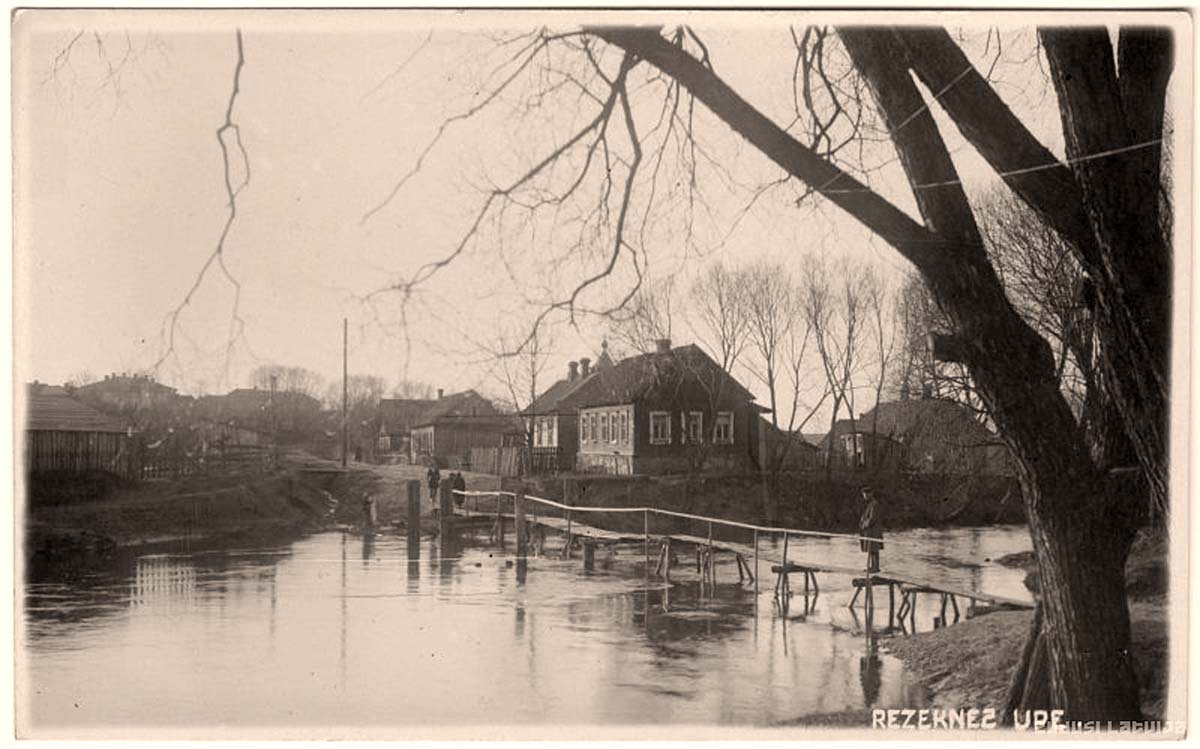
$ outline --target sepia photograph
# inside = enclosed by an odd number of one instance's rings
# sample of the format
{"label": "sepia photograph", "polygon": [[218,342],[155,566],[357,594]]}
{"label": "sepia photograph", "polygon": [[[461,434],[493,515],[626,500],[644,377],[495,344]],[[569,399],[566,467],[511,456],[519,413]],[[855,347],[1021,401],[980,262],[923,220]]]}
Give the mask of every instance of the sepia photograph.
{"label": "sepia photograph", "polygon": [[593,739],[680,740],[1182,738],[1187,734],[1193,33],[1190,11],[331,9],[25,9],[10,13],[13,200],[14,729],[19,739]]}

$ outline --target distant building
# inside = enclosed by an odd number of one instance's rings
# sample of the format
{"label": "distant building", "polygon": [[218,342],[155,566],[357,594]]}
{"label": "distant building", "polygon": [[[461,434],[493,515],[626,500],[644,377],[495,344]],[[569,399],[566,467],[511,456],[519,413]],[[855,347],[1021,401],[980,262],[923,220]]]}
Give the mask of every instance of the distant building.
{"label": "distant building", "polygon": [[493,403],[472,389],[458,393],[444,395],[434,402],[419,418],[410,431],[410,447],[413,463],[433,458],[441,465],[453,466],[468,463],[472,448],[486,448],[520,444],[523,440],[522,426],[518,418],[500,413]]}
{"label": "distant building", "polygon": [[107,374],[102,380],[77,387],[69,392],[72,396],[104,413],[121,418],[126,425],[140,431],[163,429],[175,422],[190,401],[190,397],[180,396],[176,389],[158,382],[148,375]]}
{"label": "distant building", "polygon": [[288,391],[272,391],[255,388],[238,388],[225,395],[202,396],[193,408],[196,420],[212,422],[269,435],[276,432],[282,440],[306,438],[319,429],[321,422],[321,406],[318,400],[304,393]]}
{"label": "distant building", "polygon": [[421,421],[424,414],[431,409],[436,400],[430,399],[384,398],[379,401],[377,417],[378,424],[377,451],[384,453],[390,452],[410,455],[411,430]]}
{"label": "distant building", "polygon": [[133,452],[132,428],[119,419],[107,415],[69,395],[64,388],[36,383],[26,386],[25,467],[27,474],[32,476],[49,474],[79,476],[106,472],[129,479],[137,478],[138,468]]}
{"label": "distant building", "polygon": [[574,470],[579,444],[578,415],[577,408],[567,403],[566,398],[597,372],[609,369],[613,366],[605,340],[602,344],[602,351],[593,370],[590,359],[586,357],[568,363],[567,376],[552,385],[521,413],[525,420],[526,430],[530,440],[528,468],[534,472],[553,472]]}
{"label": "distant building", "polygon": [[776,427],[764,416],[760,416],[760,427],[761,441],[755,455],[766,461],[758,466],[766,470],[786,470],[809,469],[821,465],[821,450],[818,443],[825,435],[817,435],[815,443],[808,435],[797,432],[789,433]]}
{"label": "distant building", "polygon": [[961,404],[947,400],[928,397],[919,399],[904,399],[883,403],[852,421],[848,419],[837,421],[823,444],[824,449],[832,451],[831,464],[837,468],[952,475],[1012,475],[1012,470],[1007,451],[997,436],[976,419],[972,411]]}
{"label": "distant building", "polygon": [[722,470],[745,471],[757,464],[756,452],[759,439],[759,414],[766,409],[755,404],[753,395],[694,344],[675,348],[664,338],[653,353],[631,357],[595,371],[556,404],[559,410],[576,409],[578,446],[575,470],[620,474],[654,474]]}

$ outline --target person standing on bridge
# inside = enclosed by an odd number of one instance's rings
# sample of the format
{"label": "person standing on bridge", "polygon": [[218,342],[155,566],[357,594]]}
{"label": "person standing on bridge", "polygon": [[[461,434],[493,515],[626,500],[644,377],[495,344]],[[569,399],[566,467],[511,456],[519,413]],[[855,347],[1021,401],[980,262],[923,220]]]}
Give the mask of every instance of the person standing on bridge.
{"label": "person standing on bridge", "polygon": [[880,572],[879,559],[880,551],[883,547],[882,510],[872,488],[868,486],[863,486],[861,491],[864,502],[864,508],[860,517],[859,530],[861,550],[868,554],[868,572],[875,573]]}
{"label": "person standing on bridge", "polygon": [[431,457],[431,465],[427,472],[427,481],[430,492],[430,497],[436,508],[437,504],[437,493],[440,482],[440,472],[436,463]]}
{"label": "person standing on bridge", "polygon": [[454,496],[454,502],[460,508],[464,506],[465,500],[465,495],[461,493],[466,491],[466,483],[464,478],[460,472],[455,472],[452,476],[452,488],[456,493]]}

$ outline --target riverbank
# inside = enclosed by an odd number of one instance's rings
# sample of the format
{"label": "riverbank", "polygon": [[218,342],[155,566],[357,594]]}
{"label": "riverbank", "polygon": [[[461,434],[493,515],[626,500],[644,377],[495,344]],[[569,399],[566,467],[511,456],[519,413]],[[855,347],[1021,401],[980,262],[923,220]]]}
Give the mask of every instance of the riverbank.
{"label": "riverbank", "polygon": [[[883,651],[901,661],[910,677],[929,697],[930,707],[942,709],[974,708],[1003,710],[1008,686],[1033,618],[1032,610],[993,612],[937,630],[911,635],[894,634],[880,641]],[[1167,584],[1167,545],[1165,535],[1156,532],[1138,535],[1128,561],[1126,588],[1129,600],[1135,667],[1141,692],[1141,707],[1146,719],[1164,719],[1166,709],[1169,668],[1169,648]],[[806,716],[784,725],[862,728],[871,726],[871,709],[854,710]],[[1026,585],[1036,591],[1036,564],[1030,551],[996,559],[998,563],[1026,570]]]}
{"label": "riverbank", "polygon": [[[298,450],[282,453],[276,466],[268,468],[259,461],[215,463],[202,473],[175,479],[146,480],[122,488],[95,484],[95,490],[74,493],[67,502],[55,497],[32,496],[26,505],[23,546],[27,566],[45,575],[70,577],[102,562],[119,549],[178,543],[239,541],[247,544],[279,542],[336,524],[359,525],[362,521],[362,498],[368,494],[375,499],[377,522],[383,527],[407,517],[407,482],[414,479],[422,483],[422,516],[430,517],[435,503],[428,496],[424,466],[353,463],[343,470],[339,462],[319,458]],[[468,488],[498,488],[499,478],[467,473]]]}

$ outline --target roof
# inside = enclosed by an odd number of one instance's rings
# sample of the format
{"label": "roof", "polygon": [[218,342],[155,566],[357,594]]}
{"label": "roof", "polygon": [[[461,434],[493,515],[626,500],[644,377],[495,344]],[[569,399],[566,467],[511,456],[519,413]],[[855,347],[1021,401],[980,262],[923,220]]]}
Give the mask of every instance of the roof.
{"label": "roof", "polygon": [[536,415],[558,413],[562,412],[561,401],[581,385],[585,378],[577,377],[573,380],[562,379],[553,384],[527,407],[521,413],[525,415]]}
{"label": "roof", "polygon": [[416,419],[416,426],[425,425],[446,418],[468,416],[475,417],[500,415],[499,411],[491,401],[478,394],[475,390],[471,389],[462,392],[445,395],[439,399],[432,401],[430,406]]}
{"label": "roof", "polygon": [[[873,432],[878,436],[902,442],[911,454],[943,454],[968,448],[979,448],[985,451],[987,462],[997,467],[1005,462],[1005,452],[999,444],[999,437],[977,420],[971,410],[954,401],[935,398],[923,398],[884,402],[854,421],[855,431],[865,433]],[[831,432],[833,437],[851,433],[850,421],[845,419],[836,421]]]}
{"label": "roof", "polygon": [[114,433],[127,433],[127,425],[69,396],[63,388],[54,386],[30,385],[27,389],[26,431],[60,431]]}
{"label": "roof", "polygon": [[146,375],[110,375],[101,380],[79,386],[76,390],[84,393],[97,392],[156,392],[163,395],[174,394],[176,389],[159,382]]}
{"label": "roof", "polygon": [[[601,352],[591,370],[586,378],[577,374],[573,379],[567,378],[558,380],[532,402],[521,414],[527,416],[560,413],[574,410],[574,406],[564,406],[562,401],[596,373],[613,368],[615,365],[609,354],[607,340],[603,340],[601,344]],[[573,367],[578,362],[572,362]]]}
{"label": "roof", "polygon": [[433,405],[437,401],[429,399],[385,398],[380,400],[378,411],[382,428],[389,433],[405,431],[422,417]]}
{"label": "roof", "polygon": [[557,402],[559,410],[628,403],[654,396],[670,396],[688,379],[699,382],[701,377],[719,379],[721,386],[728,388],[727,395],[734,400],[753,402],[755,397],[732,376],[724,372],[717,363],[694,343],[674,348],[667,352],[654,352],[630,357],[610,366],[596,369],[576,387]]}

